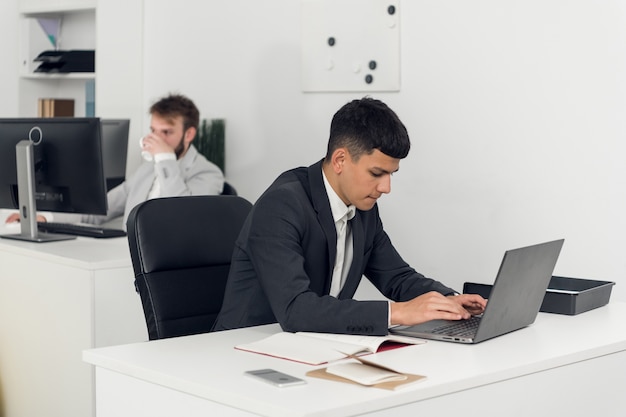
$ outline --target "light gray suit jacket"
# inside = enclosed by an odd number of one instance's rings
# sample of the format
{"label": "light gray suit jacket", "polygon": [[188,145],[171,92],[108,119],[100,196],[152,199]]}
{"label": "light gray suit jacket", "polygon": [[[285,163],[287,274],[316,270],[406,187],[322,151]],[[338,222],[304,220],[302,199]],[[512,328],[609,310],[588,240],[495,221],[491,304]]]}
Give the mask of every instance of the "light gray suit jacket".
{"label": "light gray suit jacket", "polygon": [[107,193],[108,209],[106,215],[81,215],[61,213],[54,213],[53,221],[68,222],[78,222],[96,224],[101,224],[123,215],[124,228],[129,213],[136,205],[147,200],[149,192],[156,177],[160,187],[160,197],[169,197],[195,195],[219,195],[223,189],[224,179],[222,171],[214,164],[210,162],[191,145],[182,159],[176,160],[168,160],[157,163],[149,162],[144,162],[129,179]]}

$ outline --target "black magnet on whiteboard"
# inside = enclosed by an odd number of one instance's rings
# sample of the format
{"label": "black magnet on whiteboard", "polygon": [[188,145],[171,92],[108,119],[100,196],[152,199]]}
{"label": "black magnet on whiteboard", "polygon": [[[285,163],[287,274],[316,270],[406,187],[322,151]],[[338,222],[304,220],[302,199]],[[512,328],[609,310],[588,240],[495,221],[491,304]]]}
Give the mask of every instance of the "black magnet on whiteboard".
{"label": "black magnet on whiteboard", "polygon": [[336,41],[334,37],[329,37],[327,41],[329,46],[331,46],[331,47],[335,45]]}
{"label": "black magnet on whiteboard", "polygon": [[375,70],[377,66],[377,62],[374,60],[370,60],[368,66],[371,70]]}
{"label": "black magnet on whiteboard", "polygon": [[373,81],[373,76],[369,74],[368,73],[365,77],[365,81],[367,84],[371,84]]}
{"label": "black magnet on whiteboard", "polygon": [[390,5],[387,10],[389,15],[394,15],[396,11],[396,9],[394,5]]}

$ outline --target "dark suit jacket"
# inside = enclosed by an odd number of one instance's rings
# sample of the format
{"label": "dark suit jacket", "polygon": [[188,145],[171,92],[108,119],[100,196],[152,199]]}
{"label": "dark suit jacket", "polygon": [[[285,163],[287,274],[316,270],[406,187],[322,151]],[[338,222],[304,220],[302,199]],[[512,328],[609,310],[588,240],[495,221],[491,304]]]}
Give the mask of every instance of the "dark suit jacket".
{"label": "dark suit jacket", "polygon": [[285,331],[308,331],[352,334],[385,335],[388,329],[388,303],[384,301],[357,301],[352,299],[363,274],[388,298],[397,301],[406,301],[431,290],[438,291],[445,295],[453,293],[453,290],[416,272],[398,254],[383,229],[377,206],[367,212],[358,210],[351,221],[353,237],[353,262],[344,286],[338,298],[328,296],[336,251],[336,231],[322,177],[322,160],[307,168],[301,167],[282,173],[256,202],[242,229],[233,254],[231,270],[226,288],[223,306],[213,330],[222,330],[278,322]]}

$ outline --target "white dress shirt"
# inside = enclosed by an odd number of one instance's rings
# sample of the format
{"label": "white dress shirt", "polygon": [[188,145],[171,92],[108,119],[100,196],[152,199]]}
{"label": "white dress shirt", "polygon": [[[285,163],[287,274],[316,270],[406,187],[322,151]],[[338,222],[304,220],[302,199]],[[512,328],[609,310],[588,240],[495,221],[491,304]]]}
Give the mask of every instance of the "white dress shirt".
{"label": "white dress shirt", "polygon": [[354,217],[356,209],[354,205],[347,206],[336,193],[328,181],[324,172],[322,171],[324,183],[329,200],[334,221],[337,233],[337,254],[331,281],[330,296],[337,297],[343,287],[351,265],[353,256],[353,248],[352,233],[349,221]]}

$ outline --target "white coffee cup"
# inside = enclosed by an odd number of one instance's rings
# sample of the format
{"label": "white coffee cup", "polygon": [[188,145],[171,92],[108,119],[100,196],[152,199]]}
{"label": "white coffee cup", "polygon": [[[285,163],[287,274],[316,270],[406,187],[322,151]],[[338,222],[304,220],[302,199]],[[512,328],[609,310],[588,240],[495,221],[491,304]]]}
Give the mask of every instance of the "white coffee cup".
{"label": "white coffee cup", "polygon": [[153,160],[153,156],[150,152],[143,150],[143,143],[144,137],[140,137],[139,143],[142,150],[141,155],[143,159],[147,161],[151,161]]}

